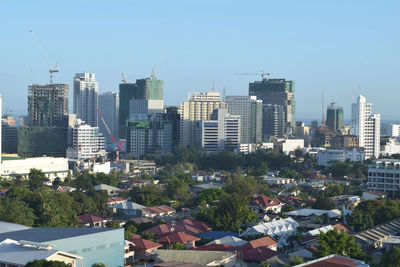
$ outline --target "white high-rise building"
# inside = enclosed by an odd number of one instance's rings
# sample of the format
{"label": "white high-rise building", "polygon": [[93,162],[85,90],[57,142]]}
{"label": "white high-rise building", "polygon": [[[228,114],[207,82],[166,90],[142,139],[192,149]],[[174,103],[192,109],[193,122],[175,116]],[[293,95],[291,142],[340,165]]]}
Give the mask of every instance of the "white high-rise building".
{"label": "white high-rise building", "polygon": [[[0,127],[0,168],[1,170],[2,156],[2,139],[1,141],[2,137],[1,139],[2,135],[2,130],[1,128],[3,127]],[[0,94],[0,120],[2,117],[2,97]]]}
{"label": "white high-rise building", "polygon": [[106,140],[106,151],[114,151],[115,147],[114,141],[108,132],[107,125],[116,141],[117,143],[119,139],[119,94],[117,93],[108,92],[99,95],[98,100],[99,98],[99,111],[103,118],[107,126],[103,122],[99,117],[99,125],[101,133],[105,136]]}
{"label": "white high-rise building", "polygon": [[364,147],[365,149],[367,159],[373,157],[378,158],[380,153],[380,114],[372,114],[372,103],[367,103],[366,98],[361,95],[357,99],[357,103],[353,103],[352,106],[351,133],[359,137],[359,147]]}
{"label": "white high-rise building", "polygon": [[400,124],[387,124],[382,126],[382,135],[392,137],[400,137]]}
{"label": "white high-rise building", "polygon": [[217,109],[222,108],[226,108],[226,103],[220,100],[220,93],[212,91],[213,92],[197,93],[189,93],[188,101],[182,103],[179,111],[181,118],[180,137],[180,141],[182,145],[187,146],[194,145],[200,141],[199,138],[201,134],[201,131],[199,127],[202,121],[206,120],[210,120],[212,112]]}
{"label": "white high-rise building", "polygon": [[98,116],[97,112],[98,106],[98,97],[99,85],[95,78],[95,74],[89,73],[76,73],[74,80],[74,112],[78,118],[84,121],[91,126],[95,127],[98,126]]}
{"label": "white high-rise building", "polygon": [[105,157],[105,139],[100,132],[99,127],[93,127],[87,124],[83,121],[79,119],[75,120],[75,125],[72,129],[72,147],[67,148],[67,157],[71,159],[77,159],[79,160],[90,159],[98,157]]}
{"label": "white high-rise building", "polygon": [[203,148],[209,153],[221,151],[228,149],[235,151],[240,151],[241,121],[240,115],[233,115],[229,114],[225,108],[220,108],[222,109],[215,110],[212,120],[208,120],[202,121],[201,126],[202,133],[201,136],[201,143]]}
{"label": "white high-rise building", "polygon": [[227,96],[225,100],[228,109],[228,113],[232,115],[241,115],[241,143],[245,144],[256,143],[260,143],[262,140],[262,100],[258,100],[256,96]]}

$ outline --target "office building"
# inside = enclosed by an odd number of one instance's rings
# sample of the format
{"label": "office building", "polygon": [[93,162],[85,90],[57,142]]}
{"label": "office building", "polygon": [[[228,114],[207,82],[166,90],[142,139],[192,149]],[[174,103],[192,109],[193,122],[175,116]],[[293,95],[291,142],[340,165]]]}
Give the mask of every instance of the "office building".
{"label": "office building", "polygon": [[240,115],[233,115],[229,114],[226,108],[222,108],[214,111],[211,120],[205,120],[201,122],[201,144],[208,154],[209,153],[221,151],[228,150],[239,152],[240,151],[241,123],[241,119]]}
{"label": "office building", "polygon": [[142,99],[163,100],[163,80],[157,80],[154,74],[151,78],[141,79],[136,80],[136,83],[121,83],[119,86],[120,108],[119,110],[120,138],[125,139],[126,137],[126,122],[129,117],[129,101],[132,99]]}
{"label": "office building", "polygon": [[129,101],[129,117],[131,117],[137,114],[162,113],[164,112],[164,101],[162,100],[146,99],[132,99],[130,100]]}
{"label": "office building", "polygon": [[87,124],[83,120],[77,119],[74,126],[72,130],[72,136],[68,137],[72,139],[72,147],[68,147],[67,152],[67,157],[71,159],[79,159],[77,160],[91,159],[105,156],[105,139],[101,133],[98,127],[93,127]]}
{"label": "office building", "polygon": [[[102,263],[106,266],[124,266],[124,232],[123,228],[55,228],[40,227],[20,230],[0,234],[0,242],[9,239],[20,241],[25,240],[26,244],[36,244],[42,247],[47,247],[51,245],[55,249],[75,255],[79,256],[76,262],[76,266],[80,266],[89,267],[96,263]],[[22,255],[27,256],[28,254]]]}
{"label": "office building", "polygon": [[168,120],[167,115],[159,113],[150,113],[146,114],[135,114],[126,122],[127,134],[126,142],[127,152],[132,157],[137,157],[141,155],[150,154],[155,155],[172,151],[172,122]]}
{"label": "office building", "polygon": [[[263,129],[263,140],[269,135],[277,137],[283,137],[290,136],[293,134],[295,126],[295,100],[294,96],[295,90],[295,85],[294,81],[287,81],[284,79],[264,79],[261,81],[256,81],[249,84],[249,95],[253,96],[257,96],[257,98],[262,100],[264,105],[270,105],[270,107],[265,109],[263,113],[263,117],[272,118],[276,119],[268,122],[273,125]],[[274,115],[267,115],[272,112]],[[264,130],[268,130],[270,132],[264,132]],[[275,126],[275,124],[279,124],[279,126]],[[281,131],[280,127],[284,127]]]}
{"label": "office building", "polygon": [[172,146],[174,147],[180,144],[180,120],[179,107],[175,106],[169,106],[165,108],[165,110],[167,117],[168,120],[171,121],[172,125]]}
{"label": "office building", "polygon": [[256,96],[227,96],[225,100],[228,109],[228,113],[232,115],[240,115],[241,119],[241,133],[240,142],[244,144],[256,143],[260,143],[262,140],[262,100],[258,100]]}
{"label": "office building", "polygon": [[95,74],[89,73],[76,73],[74,80],[74,112],[78,118],[84,121],[89,125],[94,127],[98,127],[98,116],[97,112],[98,108],[98,97],[99,85],[95,78]]}
{"label": "office building", "polygon": [[305,125],[305,123],[299,121],[297,122],[296,123],[295,132],[294,136],[296,137],[294,138],[304,139],[305,146],[309,146],[308,145],[310,142],[310,127]]}
{"label": "office building", "polygon": [[387,193],[393,196],[400,188],[400,160],[388,159],[383,159],[379,160],[373,160],[373,164],[369,165],[368,175],[367,190],[380,191]]}
{"label": "office building", "polygon": [[270,141],[272,137],[281,138],[286,136],[286,125],[287,125],[286,121],[285,108],[281,105],[263,104],[262,127],[262,141]]}
{"label": "office building", "polygon": [[69,114],[68,113],[68,106],[69,86],[66,84],[59,84],[37,85],[33,84],[28,87],[28,124],[31,126],[38,126],[49,127],[60,126],[64,124],[65,115]]}
{"label": "office building", "polygon": [[16,123],[12,116],[5,115],[2,120],[1,133],[1,147],[2,145],[1,151],[4,153],[12,154],[16,154],[18,150],[18,128],[16,127]]}
{"label": "office building", "polygon": [[182,103],[180,109],[180,121],[181,125],[180,130],[180,141],[182,145],[187,146],[201,145],[200,141],[201,131],[201,127],[199,127],[202,121],[211,120],[211,114],[217,109],[222,108],[226,108],[226,103],[220,100],[220,93],[212,91],[213,92],[197,93],[189,93],[188,101]]}
{"label": "office building", "polygon": [[340,149],[347,148],[358,147],[358,136],[352,135],[343,135],[337,134],[333,136],[332,136],[330,140],[330,148],[335,149]]}
{"label": "office building", "polygon": [[343,108],[338,106],[337,107],[333,101],[328,107],[327,112],[326,126],[332,131],[334,132],[338,132],[344,125],[344,119]]}
{"label": "office building", "polygon": [[107,92],[99,95],[98,100],[99,98],[99,111],[105,122],[105,124],[100,117],[99,122],[100,133],[101,132],[105,138],[106,142],[106,151],[110,152],[116,149],[114,142],[107,129],[109,129],[116,142],[118,142],[119,138],[119,94],[117,93]]}
{"label": "office building", "polygon": [[378,159],[380,152],[380,114],[372,114],[372,104],[366,102],[366,98],[361,95],[357,99],[357,103],[352,103],[352,114],[351,127],[352,135],[358,136],[359,140],[359,146],[365,148],[366,154],[366,159],[374,157]]}
{"label": "office building", "polygon": [[386,124],[382,125],[382,135],[384,136],[395,137],[399,137],[400,135],[400,124]]}

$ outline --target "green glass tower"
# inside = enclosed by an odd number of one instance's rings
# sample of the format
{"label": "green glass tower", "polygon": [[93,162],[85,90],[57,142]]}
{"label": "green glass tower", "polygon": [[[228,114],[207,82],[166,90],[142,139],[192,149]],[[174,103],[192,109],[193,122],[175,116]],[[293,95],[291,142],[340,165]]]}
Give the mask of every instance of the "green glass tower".
{"label": "green glass tower", "polygon": [[129,100],[134,99],[150,99],[163,100],[163,80],[157,80],[154,76],[150,78],[141,79],[137,79],[135,83],[121,83],[119,86],[119,100],[120,104],[119,109],[119,126],[120,130],[119,132],[120,138],[125,139],[126,137],[126,121],[129,117]]}
{"label": "green glass tower", "polygon": [[338,106],[335,106],[335,103],[333,102],[328,106],[327,113],[327,117],[326,124],[331,131],[336,132],[340,130],[344,125],[344,115],[342,107]]}

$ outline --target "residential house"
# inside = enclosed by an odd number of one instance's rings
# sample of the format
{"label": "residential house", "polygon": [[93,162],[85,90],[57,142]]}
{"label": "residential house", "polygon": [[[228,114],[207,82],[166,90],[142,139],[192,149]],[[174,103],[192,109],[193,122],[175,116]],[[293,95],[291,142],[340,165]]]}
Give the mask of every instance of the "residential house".
{"label": "residential house", "polygon": [[205,245],[219,244],[224,245],[228,245],[234,247],[240,247],[248,242],[244,240],[234,236],[225,236],[225,237],[211,241]]}
{"label": "residential house", "polygon": [[119,194],[120,190],[121,189],[108,185],[105,184],[95,185],[95,190],[100,191],[102,190],[107,191],[108,195],[111,196],[117,196]]}
{"label": "residential house", "polygon": [[135,259],[136,260],[147,260],[154,259],[155,257],[155,253],[158,248],[162,247],[162,245],[146,239],[141,238],[139,235],[134,235],[126,240],[132,243],[129,247],[129,251],[134,251]]}
{"label": "residential house", "polygon": [[250,204],[249,207],[257,212],[259,211],[263,211],[265,213],[272,213],[277,214],[281,212],[281,209],[284,204],[283,203],[283,202],[276,198],[274,198],[268,197],[264,195],[260,195],[256,197],[255,197],[250,200]]}
{"label": "residential house", "polygon": [[157,236],[155,239],[159,241],[160,243],[164,244],[166,248],[171,249],[173,243],[180,243],[185,245],[186,249],[192,249],[196,247],[194,242],[201,240],[201,238],[194,236],[181,232],[171,232],[173,233],[169,233],[162,235]]}
{"label": "residential house", "polygon": [[329,221],[337,221],[341,215],[342,215],[340,210],[336,209],[331,210],[327,210],[311,209],[306,208],[302,209],[284,213],[290,217],[301,220],[313,220],[318,217],[325,215],[328,217]]}
{"label": "residential house", "polygon": [[155,236],[162,235],[167,233],[176,232],[183,232],[192,235],[196,235],[205,232],[210,231],[211,229],[208,225],[202,222],[190,219],[184,219],[186,220],[167,222],[169,223],[159,225],[146,230],[144,232],[150,233],[154,233]]}
{"label": "residential house", "polygon": [[96,213],[92,213],[88,214],[85,214],[81,215],[78,217],[81,222],[80,225],[80,227],[98,227],[102,228],[106,227],[106,223],[110,220],[107,217]]}
{"label": "residential house", "polygon": [[120,216],[125,219],[131,219],[144,216],[143,215],[143,209],[147,207],[144,206],[133,202],[121,202],[123,203],[111,204],[110,203],[109,208],[112,208],[114,213],[118,214]]}
{"label": "residential house", "polygon": [[294,266],[297,267],[326,267],[330,266],[353,267],[369,267],[369,265],[362,261],[347,257],[333,254],[328,256],[327,256],[310,261],[297,265]]}
{"label": "residential house", "polygon": [[148,207],[143,208],[143,216],[146,217],[152,218],[155,217],[174,216],[176,212],[175,209],[172,208],[165,205],[160,206]]}
{"label": "residential house", "polygon": [[110,207],[110,205],[114,205],[127,202],[127,199],[120,197],[110,197],[109,199],[108,197],[107,203]]}
{"label": "residential house", "polygon": [[270,249],[274,251],[277,251],[278,244],[277,243],[274,239],[269,236],[268,236],[257,239],[253,240],[252,240],[241,246],[242,249],[244,250],[253,249],[261,247],[264,247]]}

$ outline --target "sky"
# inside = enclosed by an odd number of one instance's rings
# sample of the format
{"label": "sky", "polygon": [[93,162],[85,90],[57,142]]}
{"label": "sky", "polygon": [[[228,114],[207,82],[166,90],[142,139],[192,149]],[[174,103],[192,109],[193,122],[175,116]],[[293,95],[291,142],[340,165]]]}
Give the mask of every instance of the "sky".
{"label": "sky", "polygon": [[213,83],[216,91],[222,91],[226,87],[226,95],[248,95],[248,82],[261,79],[261,75],[237,75],[237,73],[258,73],[262,70],[271,73],[271,78],[283,78],[296,81],[297,118],[309,119],[322,118],[322,91],[325,99],[325,108],[332,100],[344,108],[346,118],[350,117],[351,103],[355,102],[359,91],[374,105],[374,112],[381,114],[383,120],[399,120],[400,74],[400,15],[400,0],[379,1],[375,0],[268,0],[237,1],[233,0],[131,1],[116,0],[112,1],[65,1],[23,1],[1,0],[0,5],[0,92],[3,97],[3,110],[19,115],[26,114],[28,85],[34,83],[49,83],[49,66],[30,30],[32,30],[47,55],[52,66],[58,64],[59,73],[54,73],[54,82],[70,84],[70,108],[72,104],[72,81],[75,73],[86,72],[95,73],[100,86],[100,92],[117,91],[124,72],[129,83],[139,78],[150,77],[153,69],[159,79],[164,80],[164,97],[166,105],[176,105],[187,99],[188,92],[200,92],[211,90]]}

